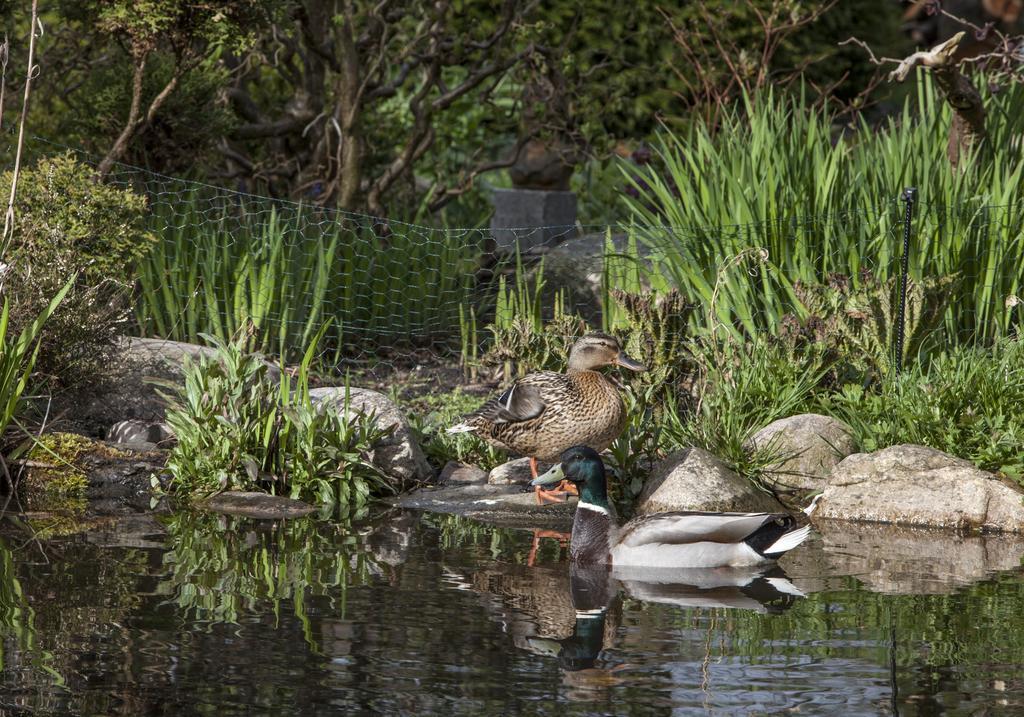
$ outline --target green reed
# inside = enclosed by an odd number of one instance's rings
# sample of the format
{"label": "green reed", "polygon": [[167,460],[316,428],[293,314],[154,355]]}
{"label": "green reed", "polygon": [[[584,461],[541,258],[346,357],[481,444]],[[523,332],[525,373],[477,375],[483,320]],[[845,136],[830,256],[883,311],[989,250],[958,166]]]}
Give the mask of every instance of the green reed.
{"label": "green reed", "polygon": [[196,343],[205,332],[226,340],[246,325],[254,328],[248,349],[291,356],[301,353],[321,324],[331,319],[331,328],[323,340],[324,355],[334,360],[384,347],[429,345],[442,341],[458,342],[459,311],[471,299],[482,238],[475,232],[460,233],[401,224],[384,227],[370,218],[253,198],[238,200],[206,197],[194,192],[177,195],[155,194],[152,216],[153,230],[160,238],[138,267],[141,295],[134,315],[142,334]]}
{"label": "green reed", "polygon": [[[70,278],[34,320],[23,327],[16,336],[10,324],[10,303],[4,296],[0,305],[0,439],[11,424],[16,420],[22,396],[29,385],[39,348],[39,341],[44,325],[65,297],[78,276]],[[0,454],[0,470],[7,471]]]}
{"label": "green reed", "polygon": [[921,200],[914,223],[910,270],[915,279],[961,275],[943,322],[947,335],[955,341],[976,340],[988,342],[1008,332],[1016,319],[1007,306],[1008,297],[1019,296],[1024,275],[1024,206],[1018,205],[1024,171],[1019,138],[1024,130],[1024,115],[1014,109],[1024,100],[1024,88],[1014,87],[985,98],[989,109],[988,149],[967,160],[960,171],[952,169],[945,152],[951,113],[926,77],[921,77],[916,101],[906,101],[901,114],[878,129],[862,124],[846,135],[836,129],[836,117],[799,97],[781,98],[767,94],[746,101],[714,135],[699,125],[684,135],[663,134],[657,145],[658,160],[640,177],[630,176],[640,196],[627,200],[633,213],[637,236],[653,250],[653,273],[709,309],[696,315],[695,328],[720,329],[738,337],[777,330],[784,315],[803,312],[793,285],[826,283],[829,274],[838,273],[857,279],[863,269],[882,281],[896,274],[902,250],[902,188],[916,186]]}

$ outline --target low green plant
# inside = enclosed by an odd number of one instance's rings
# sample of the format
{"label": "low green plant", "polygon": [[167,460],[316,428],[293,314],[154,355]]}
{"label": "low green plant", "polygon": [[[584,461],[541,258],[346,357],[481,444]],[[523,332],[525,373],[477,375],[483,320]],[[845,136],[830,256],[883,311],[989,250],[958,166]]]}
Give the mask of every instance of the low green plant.
{"label": "low green plant", "polygon": [[674,402],[673,398],[660,395],[657,385],[647,385],[640,394],[636,388],[628,387],[622,392],[627,414],[626,427],[609,448],[609,464],[614,476],[609,483],[609,492],[622,518],[629,517],[636,499],[640,494],[654,464],[662,455],[669,442],[665,429],[665,415],[670,409],[665,405],[665,401]]}
{"label": "low green plant", "polygon": [[1024,404],[1024,344],[1019,340],[1003,340],[990,349],[954,347],[938,355],[927,365],[915,365],[898,376],[890,376],[879,390],[866,389],[860,385],[848,385],[822,402],[825,410],[844,420],[852,427],[863,450],[871,451],[902,443],[925,445],[970,460],[982,469],[998,472],[1024,484],[1024,416],[1019,408]]}
{"label": "low green plant", "polygon": [[[36,360],[40,350],[40,339],[44,326],[70,290],[74,281],[74,277],[63,286],[38,315],[14,336],[10,324],[9,301],[4,297],[0,317],[0,448],[2,448],[2,439],[8,428],[16,419],[22,397],[30,382]],[[0,471],[7,475],[6,466],[0,453]]]}
{"label": "low green plant", "polygon": [[733,470],[757,484],[761,469],[780,458],[769,450],[748,450],[748,441],[756,431],[775,420],[805,411],[814,404],[815,395],[829,368],[829,359],[824,352],[798,351],[778,342],[761,339],[749,342],[695,342],[691,350],[699,372],[692,403],[669,405],[665,417],[669,443],[676,447],[694,446],[702,448],[719,457]]}
{"label": "low green plant", "polygon": [[505,452],[492,446],[472,433],[449,434],[445,431],[457,422],[460,417],[478,408],[487,399],[469,394],[457,387],[453,392],[442,394],[430,394],[403,402],[411,426],[418,435],[426,456],[435,467],[442,468],[449,460],[477,466],[485,470],[490,470],[508,459]]}
{"label": "low green plant", "polygon": [[178,440],[168,459],[167,468],[171,476],[170,491],[183,497],[201,496],[224,490],[264,490],[337,507],[342,513],[365,504],[373,492],[394,488],[368,457],[375,444],[389,432],[376,426],[374,416],[349,409],[348,392],[339,406],[330,408],[314,405],[309,394],[310,366],[325,328],[320,330],[307,350],[294,378],[283,371],[278,386],[268,377],[269,367],[262,357],[245,352],[242,339],[228,343],[209,335],[202,337],[215,347],[216,358],[201,357],[198,363],[187,363],[184,384],[173,397],[164,393],[170,404],[166,418]]}

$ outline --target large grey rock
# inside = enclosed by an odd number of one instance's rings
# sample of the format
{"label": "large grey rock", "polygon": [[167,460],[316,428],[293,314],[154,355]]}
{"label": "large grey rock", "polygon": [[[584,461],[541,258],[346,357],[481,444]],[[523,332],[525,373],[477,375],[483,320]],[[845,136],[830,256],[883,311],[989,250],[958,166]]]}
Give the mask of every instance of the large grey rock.
{"label": "large grey rock", "polygon": [[494,213],[491,220],[491,232],[496,251],[509,254],[517,249],[525,251],[538,246],[550,246],[576,233],[576,196],[573,192],[524,189],[495,189],[493,195]]}
{"label": "large grey rock", "polygon": [[834,418],[817,414],[801,414],[774,421],[754,434],[748,442],[746,447],[765,450],[781,459],[766,468],[764,479],[773,489],[785,491],[804,491],[819,490],[824,487],[824,481],[842,459],[856,452],[857,448],[852,429],[844,422]]}
{"label": "large grey rock", "polygon": [[[168,382],[173,385],[183,385],[185,360],[196,362],[203,356],[212,358],[216,355],[212,348],[181,342],[133,337],[123,337],[119,342],[115,361],[109,366],[109,372],[94,385],[86,387],[79,391],[57,397],[57,409],[76,429],[94,436],[105,436],[113,425],[123,420],[135,420],[147,423],[158,423],[164,420],[166,408],[165,401],[158,395],[158,390],[168,391],[155,385],[154,381]],[[276,381],[280,375],[278,368],[268,362],[268,374]]]}
{"label": "large grey rock", "polygon": [[376,426],[392,431],[374,446],[371,457],[375,466],[388,476],[403,484],[428,480],[433,476],[433,472],[414,436],[409,424],[401,410],[389,399],[381,393],[364,388],[325,387],[310,390],[310,396],[313,402],[338,409],[344,407],[347,389],[349,401],[345,417],[350,420],[358,413],[375,416]]}
{"label": "large grey rock", "polygon": [[637,514],[646,514],[678,510],[697,510],[723,512],[733,511],[746,512],[778,512],[784,510],[782,505],[770,495],[760,490],[731,470],[717,457],[702,449],[694,447],[677,451],[658,463],[642,490],[636,509]]}
{"label": "large grey rock", "polygon": [[860,453],[846,457],[834,470],[818,504],[815,519],[834,519],[965,530],[1024,532],[1024,493],[1004,483],[967,461],[924,446],[904,444],[890,447],[871,454]]}

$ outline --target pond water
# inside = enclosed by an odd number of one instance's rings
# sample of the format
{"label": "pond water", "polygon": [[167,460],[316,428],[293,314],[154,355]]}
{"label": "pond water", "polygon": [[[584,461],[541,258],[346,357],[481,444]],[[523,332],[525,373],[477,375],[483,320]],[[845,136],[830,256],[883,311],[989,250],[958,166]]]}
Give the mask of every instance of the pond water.
{"label": "pond water", "polygon": [[1024,545],[1012,538],[969,538],[863,529],[818,535],[786,557],[781,567],[765,575],[709,571],[676,584],[571,572],[559,541],[543,537],[534,555],[532,532],[490,527],[450,516],[388,511],[345,524],[307,520],[268,522],[189,513],[98,518],[83,525],[39,516],[6,516],[0,524],[0,715],[500,714],[607,715],[767,714],[834,715],[1024,715],[1024,579],[1019,568]]}

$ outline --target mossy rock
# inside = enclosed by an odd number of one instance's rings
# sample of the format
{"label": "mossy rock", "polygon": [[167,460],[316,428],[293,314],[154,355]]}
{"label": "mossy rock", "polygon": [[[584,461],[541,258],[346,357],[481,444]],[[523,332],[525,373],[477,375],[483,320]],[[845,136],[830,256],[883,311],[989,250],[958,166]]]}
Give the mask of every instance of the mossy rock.
{"label": "mossy rock", "polygon": [[150,476],[162,468],[166,453],[159,451],[143,452],[119,449],[77,434],[58,432],[41,436],[26,456],[30,466],[21,480],[20,488],[30,510],[63,512],[83,510],[88,499],[133,497],[149,491]]}
{"label": "mossy rock", "polygon": [[70,433],[54,433],[41,436],[26,456],[31,465],[22,479],[21,485],[28,503],[34,509],[76,511],[84,509],[88,479],[79,462],[80,455],[92,448],[93,442],[86,437]]}

